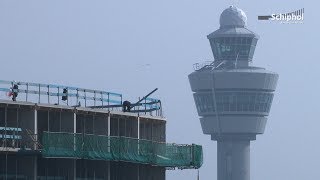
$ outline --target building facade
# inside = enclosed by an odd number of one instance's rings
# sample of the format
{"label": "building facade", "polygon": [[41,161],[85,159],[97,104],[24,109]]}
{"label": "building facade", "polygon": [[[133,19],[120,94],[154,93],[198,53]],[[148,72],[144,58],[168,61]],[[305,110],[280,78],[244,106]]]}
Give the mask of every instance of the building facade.
{"label": "building facade", "polygon": [[[0,101],[0,179],[53,179],[57,180],[68,179],[143,180],[164,180],[166,169],[183,168],[199,168],[202,163],[202,150],[200,145],[182,145],[166,143],[166,121],[161,112],[161,102],[155,99],[147,98],[141,103],[133,104],[132,110],[124,112],[122,108],[122,94],[85,89],[53,85],[18,82],[1,81],[1,91],[8,93],[12,96],[12,92],[19,92],[15,102],[5,98]],[[13,84],[18,84],[19,88],[14,91]]]}

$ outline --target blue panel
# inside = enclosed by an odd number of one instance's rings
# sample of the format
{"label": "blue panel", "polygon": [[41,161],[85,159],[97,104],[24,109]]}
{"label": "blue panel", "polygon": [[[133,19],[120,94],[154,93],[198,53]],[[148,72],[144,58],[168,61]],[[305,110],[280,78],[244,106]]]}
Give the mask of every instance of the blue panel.
{"label": "blue panel", "polygon": [[12,82],[10,81],[0,80],[0,83],[3,84],[10,84],[11,86]]}
{"label": "blue panel", "polygon": [[6,92],[10,92],[12,90],[8,88],[0,88],[0,91]]}
{"label": "blue panel", "polygon": [[0,127],[0,130],[15,131],[22,131],[22,129],[21,128],[7,127]]}
{"label": "blue panel", "polygon": [[0,133],[0,138],[9,139],[21,139],[23,138],[19,135],[1,135]]}
{"label": "blue panel", "polygon": [[160,101],[158,99],[150,98],[146,98],[147,101],[156,102]]}
{"label": "blue panel", "polygon": [[[109,103],[120,104],[121,106],[121,101],[114,100],[110,99],[109,102]],[[108,101],[103,101],[106,102]]]}
{"label": "blue panel", "polygon": [[122,94],[115,93],[111,92],[108,92],[110,95],[122,97]]}

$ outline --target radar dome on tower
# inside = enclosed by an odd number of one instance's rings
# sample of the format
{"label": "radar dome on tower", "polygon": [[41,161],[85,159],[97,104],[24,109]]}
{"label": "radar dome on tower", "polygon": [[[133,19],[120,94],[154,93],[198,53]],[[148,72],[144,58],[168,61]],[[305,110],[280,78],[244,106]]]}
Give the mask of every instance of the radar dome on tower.
{"label": "radar dome on tower", "polygon": [[226,9],[221,13],[220,18],[220,27],[246,27],[247,23],[247,17],[243,10],[240,9],[234,6],[230,6],[230,7]]}

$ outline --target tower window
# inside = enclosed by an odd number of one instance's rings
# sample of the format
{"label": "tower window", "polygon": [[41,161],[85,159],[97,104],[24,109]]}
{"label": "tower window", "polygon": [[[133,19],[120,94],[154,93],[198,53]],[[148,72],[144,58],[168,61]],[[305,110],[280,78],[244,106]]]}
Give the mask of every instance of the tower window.
{"label": "tower window", "polygon": [[234,61],[238,60],[242,60],[251,61],[253,57],[254,52],[257,41],[257,39],[250,37],[219,37],[217,38],[211,39],[210,41],[212,48],[213,53],[216,60],[221,61],[225,60]]}
{"label": "tower window", "polygon": [[194,98],[196,103],[197,109],[199,113],[206,113],[215,112],[215,105],[217,105],[217,110],[222,113],[225,112],[262,112],[267,113],[269,112],[273,97],[273,94],[269,92],[252,92],[238,91],[236,92],[217,92],[215,96],[216,103],[214,102],[213,97],[211,92],[201,93],[195,93]]}

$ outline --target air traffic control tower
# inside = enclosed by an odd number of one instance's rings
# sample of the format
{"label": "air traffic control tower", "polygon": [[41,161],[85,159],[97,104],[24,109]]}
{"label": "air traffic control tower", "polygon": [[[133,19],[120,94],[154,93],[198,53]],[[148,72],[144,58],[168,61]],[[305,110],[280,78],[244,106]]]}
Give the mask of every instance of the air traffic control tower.
{"label": "air traffic control tower", "polygon": [[250,180],[250,141],[256,140],[256,134],[263,134],[265,129],[266,124],[278,78],[278,74],[259,67],[254,67],[251,64],[256,46],[259,36],[247,28],[247,18],[245,14],[241,9],[231,6],[223,11],[220,17],[220,28],[207,36],[209,40],[214,57],[214,61],[210,63],[198,64],[195,65],[195,71],[189,75],[189,79],[193,93],[194,91],[194,98],[203,131],[204,134],[211,135],[211,139],[217,141],[217,169],[218,180]]}

